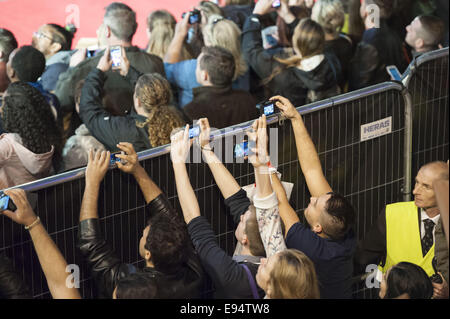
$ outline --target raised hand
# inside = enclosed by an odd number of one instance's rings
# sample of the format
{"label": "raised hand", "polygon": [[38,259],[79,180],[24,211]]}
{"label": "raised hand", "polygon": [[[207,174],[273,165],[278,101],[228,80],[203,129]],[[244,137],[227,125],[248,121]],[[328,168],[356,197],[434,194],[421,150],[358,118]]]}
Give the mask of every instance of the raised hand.
{"label": "raised hand", "polygon": [[189,140],[189,125],[186,125],[185,129],[177,132],[177,133],[172,134],[171,139],[171,148],[170,152],[171,156],[171,159],[174,164],[184,164],[186,161],[188,154],[189,156],[189,151],[192,144],[192,140]]}
{"label": "raised hand", "polygon": [[124,142],[120,142],[122,143],[117,144],[117,147],[124,152],[126,153],[124,154],[118,154],[115,156],[119,158],[124,161],[118,162],[117,163],[117,167],[122,171],[127,173],[134,174],[136,171],[140,166],[140,164],[138,160],[138,156],[134,149],[133,145],[130,143]]}
{"label": "raised hand", "polygon": [[12,189],[10,190],[5,190],[4,193],[10,197],[16,206],[17,208],[15,212],[12,212],[8,210],[2,211],[2,215],[3,214],[15,222],[22,225],[27,226],[31,225],[32,223],[36,221],[37,217],[28,201],[25,191],[21,189]]}
{"label": "raised hand", "polygon": [[105,175],[108,170],[110,163],[110,151],[96,151],[95,154],[92,148],[89,152],[89,156],[88,163],[85,173],[86,177],[86,185],[99,185],[103,179]]}
{"label": "raised hand", "polygon": [[112,64],[112,60],[110,58],[110,49],[108,46],[105,50],[103,55],[99,61],[97,67],[97,69],[101,70],[102,72],[106,72],[111,69]]}

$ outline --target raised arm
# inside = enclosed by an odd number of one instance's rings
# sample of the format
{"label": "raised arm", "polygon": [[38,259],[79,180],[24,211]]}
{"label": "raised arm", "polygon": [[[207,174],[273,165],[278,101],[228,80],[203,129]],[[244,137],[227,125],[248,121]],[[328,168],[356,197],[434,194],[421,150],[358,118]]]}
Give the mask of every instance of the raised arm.
{"label": "raised arm", "polygon": [[281,96],[275,96],[270,99],[273,100],[277,100],[276,105],[286,117],[290,119],[293,127],[300,166],[305,177],[308,188],[312,197],[318,197],[332,191],[332,190],[323,173],[321,164],[315,147],[304,124],[301,116],[289,100]]}
{"label": "raised arm", "polygon": [[192,143],[189,139],[189,125],[187,125],[185,129],[175,134],[171,138],[171,156],[175,177],[177,192],[185,221],[188,225],[192,219],[200,216],[200,210],[198,202],[191,184],[189,178],[186,167],[186,159],[189,154],[189,150]]}
{"label": "raised arm", "polygon": [[282,220],[285,227],[285,238],[288,233],[290,228],[295,224],[300,221],[300,220],[294,209],[290,205],[285,191],[276,173],[272,173],[272,187],[276,194],[278,200],[278,204],[279,214]]}
{"label": "raised arm", "polygon": [[201,148],[204,161],[207,163],[220,190],[224,198],[226,199],[237,193],[241,188],[229,171],[215,154],[210,143],[210,129],[209,122],[207,118],[203,118],[199,120],[201,132],[199,138]]}
{"label": "raised arm", "polygon": [[98,200],[100,184],[104,177],[108,169],[110,161],[110,152],[94,152],[90,149],[88,163],[86,170],[86,182],[84,194],[81,207],[80,216],[80,222],[89,219],[98,219]]}
{"label": "raised arm", "polygon": [[279,251],[286,249],[282,231],[281,221],[278,209],[278,202],[275,194],[272,188],[270,177],[270,173],[268,165],[269,161],[267,128],[266,117],[263,115],[252,124],[252,131],[248,133],[251,149],[249,156],[249,160],[253,165],[255,173],[256,189],[256,193],[253,199],[253,202],[256,209],[256,216],[262,241],[264,245],[266,256],[269,257],[275,254]]}
{"label": "raised arm", "polygon": [[182,57],[182,51],[184,42],[188,33],[189,27],[189,14],[186,14],[183,20],[177,23],[174,36],[167,50],[166,54],[164,58],[164,62],[169,63],[176,63],[181,61]]}
{"label": "raised arm", "polygon": [[68,273],[66,271],[67,263],[61,253],[32,209],[23,190],[19,189],[14,189],[3,192],[10,197],[18,208],[15,212],[7,211],[3,211],[3,214],[17,223],[26,226],[29,231],[37,255],[48,284],[50,292],[53,298],[58,299],[81,299],[80,295],[78,291],[75,287],[70,288],[67,284]]}

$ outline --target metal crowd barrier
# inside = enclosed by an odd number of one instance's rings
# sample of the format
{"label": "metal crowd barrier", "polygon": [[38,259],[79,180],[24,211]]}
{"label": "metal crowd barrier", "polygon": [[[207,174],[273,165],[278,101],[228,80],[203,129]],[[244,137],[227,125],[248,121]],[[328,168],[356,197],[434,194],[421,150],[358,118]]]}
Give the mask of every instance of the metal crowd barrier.
{"label": "metal crowd barrier", "polygon": [[427,53],[420,56],[413,61],[407,71],[407,79],[405,84],[411,95],[412,101],[413,116],[412,151],[411,175],[414,177],[422,165],[436,160],[447,161],[449,158],[449,131],[448,118],[449,114],[448,95],[449,75],[448,71],[449,53],[449,47]]}
{"label": "metal crowd barrier", "polygon": [[[409,103],[401,84],[388,82],[297,108],[303,116],[307,128],[318,151],[325,175],[333,189],[349,198],[358,212],[356,230],[358,238],[362,239],[385,204],[402,200],[407,181],[406,177],[405,154],[410,154],[409,143],[405,143],[410,128],[404,127],[408,117]],[[94,298],[96,294],[85,265],[76,248],[78,218],[84,189],[84,168],[75,170],[27,184],[17,186],[37,195],[36,212],[69,264],[79,265],[81,272],[80,292],[84,298]],[[143,266],[138,250],[138,243],[145,224],[145,201],[133,177],[113,168],[107,174],[101,187],[99,199],[99,214],[104,235],[120,258],[125,262]],[[234,234],[235,226],[224,205],[223,199],[208,167],[203,163],[192,163],[188,165],[189,175],[203,214],[211,223],[221,247],[232,255],[235,242]],[[23,228],[0,216],[0,253],[5,252],[13,261],[16,269],[20,270],[31,289],[35,298],[49,298],[50,294],[29,236]],[[307,206],[310,198],[299,164],[291,125],[288,120],[282,121],[275,115],[268,119],[268,128],[278,128],[269,132],[277,135],[278,157],[278,169],[282,174],[282,180],[294,183],[291,199],[291,203],[303,220],[303,211]],[[153,180],[166,194],[174,206],[179,209],[168,145],[138,153],[140,161]],[[253,169],[249,163],[230,163],[226,165],[241,186],[254,183]],[[243,131],[250,126],[249,122],[235,126],[233,133],[222,131],[214,136],[216,141]],[[363,287],[355,290],[355,297],[364,298],[366,293]],[[380,133],[380,129],[391,130],[380,136],[371,139],[369,134]],[[361,141],[363,135],[369,139]]]}

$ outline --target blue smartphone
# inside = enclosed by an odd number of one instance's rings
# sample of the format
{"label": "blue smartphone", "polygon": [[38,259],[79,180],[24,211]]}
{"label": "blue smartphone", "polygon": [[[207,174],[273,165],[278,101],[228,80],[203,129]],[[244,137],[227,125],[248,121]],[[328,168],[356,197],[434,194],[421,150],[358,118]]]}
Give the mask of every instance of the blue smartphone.
{"label": "blue smartphone", "polygon": [[240,158],[248,156],[249,152],[248,145],[248,141],[245,141],[241,143],[235,145],[235,156],[236,158]]}
{"label": "blue smartphone", "polygon": [[191,139],[196,137],[200,135],[200,127],[198,126],[194,126],[190,129],[189,130],[189,138]]}
{"label": "blue smartphone", "polygon": [[402,76],[401,74],[395,65],[389,65],[391,66],[387,66],[386,69],[389,75],[390,75],[392,79],[396,81],[400,81],[402,80]]}
{"label": "blue smartphone", "polygon": [[110,155],[110,163],[111,165],[116,163],[118,162],[122,162],[120,161],[122,160],[115,155],[119,153],[114,153]]}
{"label": "blue smartphone", "polygon": [[17,208],[10,197],[10,196],[7,195],[3,193],[1,193],[0,196],[0,211],[8,210],[13,211],[15,211]]}

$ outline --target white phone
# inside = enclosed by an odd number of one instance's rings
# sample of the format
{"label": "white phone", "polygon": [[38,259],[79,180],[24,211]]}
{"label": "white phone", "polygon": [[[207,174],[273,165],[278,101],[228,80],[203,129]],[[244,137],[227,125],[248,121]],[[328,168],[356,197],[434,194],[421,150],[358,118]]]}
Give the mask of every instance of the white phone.
{"label": "white phone", "polygon": [[116,69],[120,68],[122,60],[122,51],[121,46],[112,46],[110,50],[110,57],[112,61],[112,68],[114,69]]}
{"label": "white phone", "polygon": [[402,76],[401,74],[395,65],[389,65],[391,66],[387,66],[386,69],[388,73],[391,77],[392,80],[398,81],[402,81]]}

